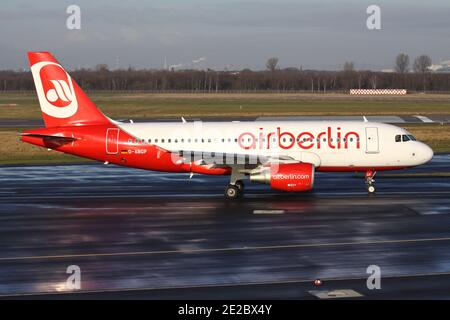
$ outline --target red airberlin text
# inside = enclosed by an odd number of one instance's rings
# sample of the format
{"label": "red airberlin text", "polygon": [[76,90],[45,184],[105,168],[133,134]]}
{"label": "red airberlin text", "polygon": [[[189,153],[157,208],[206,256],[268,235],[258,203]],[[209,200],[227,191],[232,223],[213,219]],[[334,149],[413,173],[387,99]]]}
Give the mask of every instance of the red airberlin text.
{"label": "red airberlin text", "polygon": [[356,149],[360,149],[360,138],[358,133],[352,131],[343,133],[340,127],[338,127],[334,130],[330,127],[316,135],[310,132],[300,132],[298,135],[288,131],[284,131],[278,126],[276,132],[265,133],[264,128],[260,128],[259,133],[255,135],[254,133],[249,132],[245,132],[239,135],[238,139],[238,143],[241,148],[246,150],[253,149],[269,149],[277,147],[284,149],[291,149],[296,145],[302,149],[310,149],[314,147],[318,149],[324,148],[337,149],[347,149],[353,145]]}

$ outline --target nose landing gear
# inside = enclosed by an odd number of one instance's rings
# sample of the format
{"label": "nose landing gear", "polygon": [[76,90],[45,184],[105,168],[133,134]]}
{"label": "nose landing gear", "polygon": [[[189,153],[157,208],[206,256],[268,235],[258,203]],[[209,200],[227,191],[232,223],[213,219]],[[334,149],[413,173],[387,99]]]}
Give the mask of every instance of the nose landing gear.
{"label": "nose landing gear", "polygon": [[366,171],[365,175],[366,185],[367,190],[369,194],[374,194],[376,190],[374,183],[375,182],[374,177],[376,173],[376,171]]}

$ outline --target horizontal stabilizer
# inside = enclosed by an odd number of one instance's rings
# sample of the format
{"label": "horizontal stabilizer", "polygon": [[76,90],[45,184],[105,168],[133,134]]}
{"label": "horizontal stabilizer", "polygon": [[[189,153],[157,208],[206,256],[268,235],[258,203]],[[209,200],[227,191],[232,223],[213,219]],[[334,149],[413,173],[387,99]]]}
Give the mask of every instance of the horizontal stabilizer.
{"label": "horizontal stabilizer", "polygon": [[22,141],[26,142],[51,149],[57,149],[65,145],[72,144],[78,139],[73,137],[69,137],[57,135],[53,135],[34,133],[21,133],[20,135]]}
{"label": "horizontal stabilizer", "polygon": [[77,138],[71,137],[57,136],[40,134],[32,133],[21,133],[19,134],[23,137],[30,137],[46,139],[51,140],[56,140],[61,141],[63,140],[67,142],[72,142],[76,140],[77,140]]}

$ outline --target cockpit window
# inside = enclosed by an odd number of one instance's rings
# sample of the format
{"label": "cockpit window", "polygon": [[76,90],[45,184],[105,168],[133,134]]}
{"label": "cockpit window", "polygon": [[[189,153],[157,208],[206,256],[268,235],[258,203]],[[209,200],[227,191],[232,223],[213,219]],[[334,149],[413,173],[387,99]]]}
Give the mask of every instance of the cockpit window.
{"label": "cockpit window", "polygon": [[402,142],[411,141],[416,141],[416,139],[413,135],[407,134],[409,135],[396,135],[395,138],[395,142],[400,142],[404,141]]}

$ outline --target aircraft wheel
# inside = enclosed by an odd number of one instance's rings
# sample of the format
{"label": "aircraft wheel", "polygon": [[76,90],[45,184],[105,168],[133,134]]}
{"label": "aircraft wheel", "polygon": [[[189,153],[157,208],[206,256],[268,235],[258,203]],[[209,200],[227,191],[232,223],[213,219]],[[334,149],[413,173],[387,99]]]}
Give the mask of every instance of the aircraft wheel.
{"label": "aircraft wheel", "polygon": [[371,194],[375,193],[375,186],[371,185],[370,184],[367,188],[368,193]]}
{"label": "aircraft wheel", "polygon": [[227,199],[232,200],[239,198],[242,194],[237,186],[231,184],[226,187],[225,192],[224,194]]}

